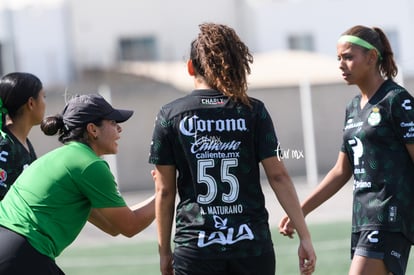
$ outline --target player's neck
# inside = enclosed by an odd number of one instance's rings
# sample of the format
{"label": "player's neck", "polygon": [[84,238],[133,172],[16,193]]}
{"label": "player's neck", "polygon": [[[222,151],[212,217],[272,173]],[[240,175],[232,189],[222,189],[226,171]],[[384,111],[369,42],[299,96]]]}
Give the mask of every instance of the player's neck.
{"label": "player's neck", "polygon": [[[362,98],[362,100],[364,103],[368,102],[371,97],[377,92],[385,80],[381,77],[377,77],[373,79],[362,84],[358,85],[360,89]],[[362,109],[363,106],[361,106]],[[362,105],[366,105],[364,104],[363,104]]]}
{"label": "player's neck", "polygon": [[211,89],[211,88],[207,83],[204,78],[200,77],[202,76],[196,76],[198,77],[194,77],[194,85],[195,89]]}
{"label": "player's neck", "polygon": [[31,125],[29,128],[25,123],[17,123],[10,121],[9,122],[7,125],[7,126],[9,130],[19,141],[29,152],[29,148],[27,142],[27,138],[29,133],[31,129]]}

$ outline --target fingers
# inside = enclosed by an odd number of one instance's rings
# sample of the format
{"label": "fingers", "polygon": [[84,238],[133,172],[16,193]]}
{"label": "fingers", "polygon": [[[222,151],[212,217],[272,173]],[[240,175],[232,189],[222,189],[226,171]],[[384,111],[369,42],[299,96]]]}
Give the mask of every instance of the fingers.
{"label": "fingers", "polygon": [[156,172],[153,168],[153,170],[151,170],[151,175],[153,179],[154,183],[156,180]]}
{"label": "fingers", "polygon": [[162,275],[174,275],[173,266],[173,262],[171,254],[166,256],[160,256],[160,270]]}
{"label": "fingers", "polygon": [[293,238],[295,233],[295,230],[290,220],[287,216],[286,216],[282,218],[279,224],[279,233],[285,236],[288,236],[289,238]]}
{"label": "fingers", "polygon": [[284,236],[289,237],[291,239],[295,238],[294,237],[295,232],[294,230],[290,232],[286,231],[279,231],[280,234]]}
{"label": "fingers", "polygon": [[312,274],[315,270],[315,262],[316,261],[312,260],[301,259],[300,262],[300,274],[304,275],[308,275]]}
{"label": "fingers", "polygon": [[279,224],[279,228],[281,228],[285,227],[288,222],[289,222],[289,218],[286,216],[285,216],[280,220]]}
{"label": "fingers", "polygon": [[301,274],[308,275],[312,274],[315,270],[316,262],[316,255],[312,245],[311,240],[301,240],[298,253],[299,259],[299,266]]}

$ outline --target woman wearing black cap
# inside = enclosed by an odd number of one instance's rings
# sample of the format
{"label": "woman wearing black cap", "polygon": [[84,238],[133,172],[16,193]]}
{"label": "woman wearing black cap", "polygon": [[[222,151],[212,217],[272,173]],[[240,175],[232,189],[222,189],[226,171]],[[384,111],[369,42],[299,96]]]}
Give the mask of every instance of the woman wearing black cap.
{"label": "woman wearing black cap", "polygon": [[0,80],[0,179],[0,200],[2,200],[12,184],[24,169],[36,159],[36,153],[28,137],[30,131],[33,126],[40,124],[43,118],[45,110],[45,94],[42,83],[38,77],[29,73],[19,72],[14,72],[3,76]]}
{"label": "woman wearing black cap", "polygon": [[117,140],[122,129],[118,124],[127,120],[132,116],[133,111],[115,109],[99,95],[81,95],[70,100],[61,114],[45,118],[40,127],[48,136],[58,133],[59,139],[64,145],[44,155],[32,163],[18,178],[0,205],[0,274],[64,274],[56,264],[54,260],[66,247],[72,243],[88,220],[102,230],[114,236],[120,234],[130,237],[138,233],[148,226],[155,218],[154,196],[144,202],[131,208],[127,206],[117,187],[116,183],[108,165],[100,156],[104,154],[116,154],[118,150]]}

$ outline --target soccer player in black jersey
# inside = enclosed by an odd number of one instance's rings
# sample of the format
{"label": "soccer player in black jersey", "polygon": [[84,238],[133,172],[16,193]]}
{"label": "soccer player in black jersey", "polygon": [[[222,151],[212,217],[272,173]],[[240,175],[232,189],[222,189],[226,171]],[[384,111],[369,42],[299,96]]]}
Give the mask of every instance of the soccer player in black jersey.
{"label": "soccer player in black jersey", "polygon": [[[247,47],[239,38],[233,29],[224,25],[208,23],[201,24],[198,36],[191,44],[190,58],[188,62],[188,72],[194,79],[195,88],[190,94],[163,106],[157,115],[150,153],[149,162],[155,164],[156,200],[156,219],[157,223],[161,274],[187,275],[250,274],[275,275],[275,256],[268,221],[268,215],[260,182],[259,163],[263,165],[269,182],[280,203],[294,222],[300,236],[299,261],[302,274],[310,274],[314,271],[316,259],[310,235],[306,226],[294,186],[279,155],[278,141],[271,118],[262,102],[247,95],[247,78],[253,58]],[[174,214],[175,218],[174,254],[171,247],[171,239]],[[178,193],[179,201],[175,212],[176,193]]]}
{"label": "soccer player in black jersey", "polygon": [[29,73],[19,72],[14,72],[3,76],[0,80],[0,199],[1,201],[11,186],[24,169],[36,159],[36,153],[28,137],[32,127],[39,124],[43,118],[45,110],[45,94],[42,83],[35,75]]}
{"label": "soccer player in black jersey", "polygon": [[[306,215],[327,200],[346,184],[352,175],[354,179],[351,258],[350,275],[384,275],[388,274],[401,275],[405,274],[411,246],[414,240],[414,98],[406,89],[392,80],[398,73],[389,41],[381,28],[370,28],[363,26],[354,26],[343,34],[338,41],[337,48],[339,67],[346,82],[359,88],[360,92],[347,106],[343,131],[343,143],[336,163],[312,194],[302,204],[303,213]],[[294,232],[285,216],[280,225],[280,230],[283,234],[291,236]]]}

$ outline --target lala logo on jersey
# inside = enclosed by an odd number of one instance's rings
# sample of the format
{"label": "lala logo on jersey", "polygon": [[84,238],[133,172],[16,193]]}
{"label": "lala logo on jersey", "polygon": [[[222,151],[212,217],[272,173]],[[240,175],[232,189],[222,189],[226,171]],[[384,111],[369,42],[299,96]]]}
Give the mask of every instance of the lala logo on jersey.
{"label": "lala logo on jersey", "polygon": [[368,118],[368,122],[371,126],[375,126],[379,124],[381,120],[381,115],[378,107],[374,107],[373,109],[372,107],[372,112],[370,114]]}
{"label": "lala logo on jersey", "polygon": [[222,245],[230,245],[238,242],[242,240],[253,240],[254,236],[252,231],[247,224],[242,224],[238,229],[237,233],[235,235],[235,228],[227,226],[227,219],[222,219],[221,217],[214,215],[213,218],[215,222],[215,227],[219,230],[223,231],[217,231],[213,232],[207,237],[205,231],[200,231],[198,239],[198,247],[205,247],[214,244],[214,243]]}

